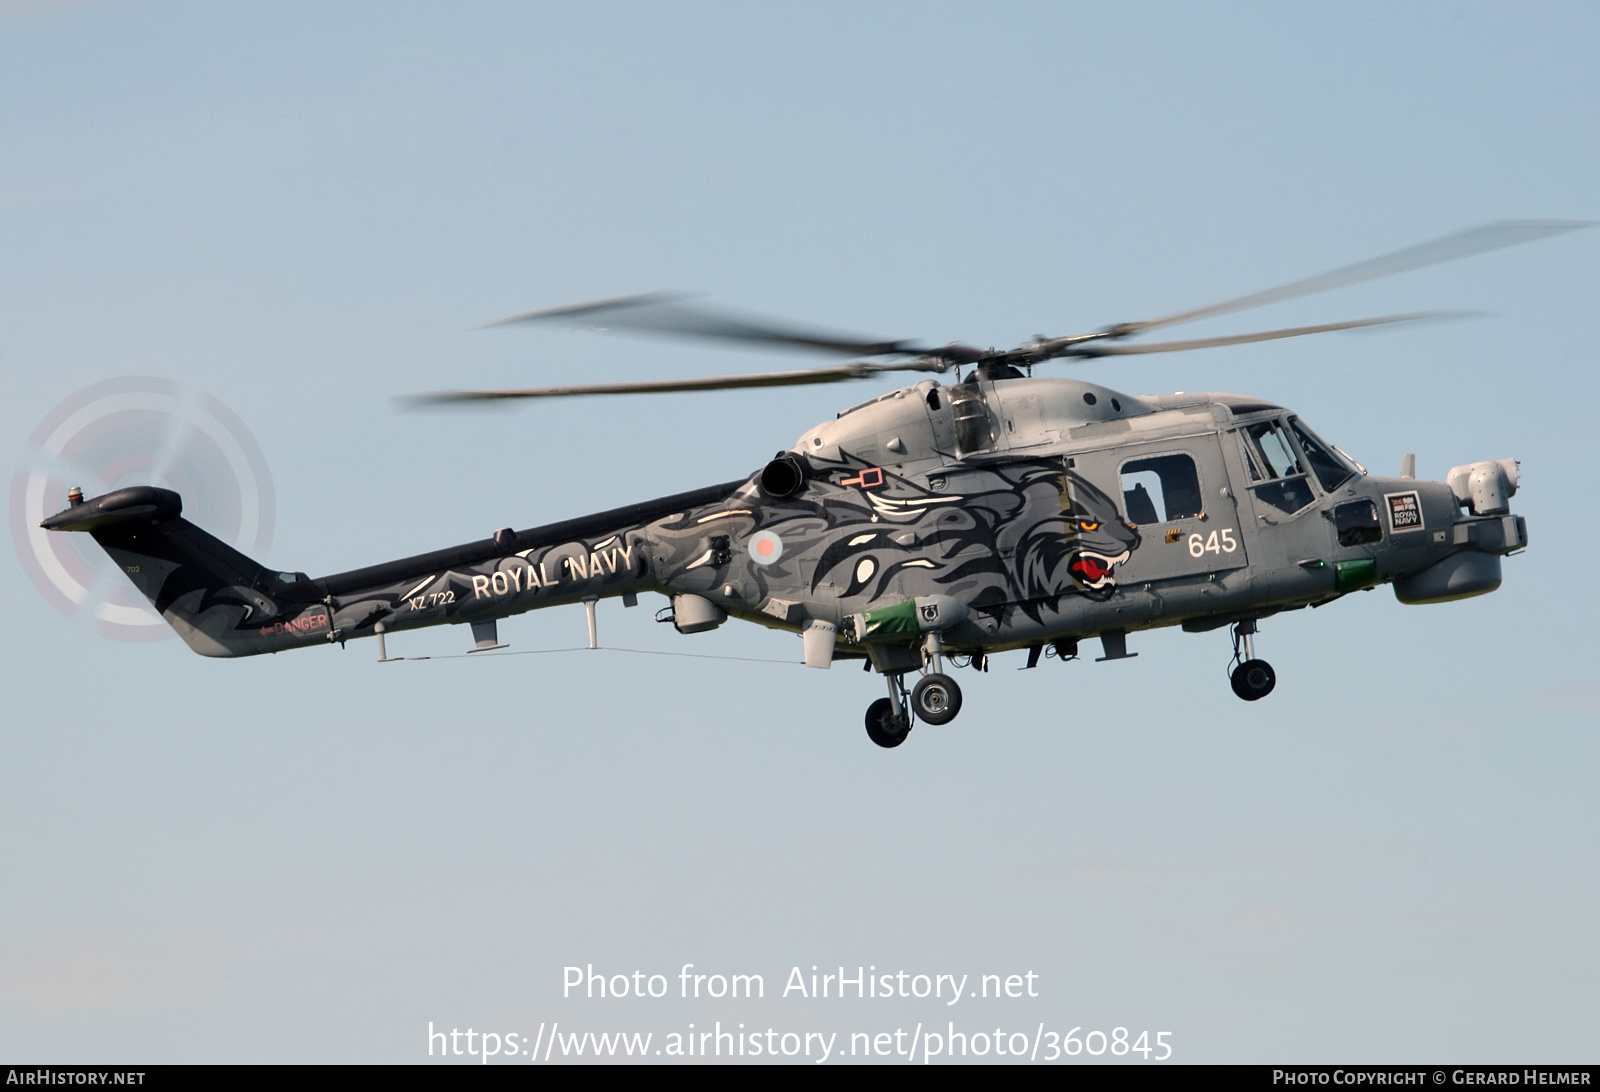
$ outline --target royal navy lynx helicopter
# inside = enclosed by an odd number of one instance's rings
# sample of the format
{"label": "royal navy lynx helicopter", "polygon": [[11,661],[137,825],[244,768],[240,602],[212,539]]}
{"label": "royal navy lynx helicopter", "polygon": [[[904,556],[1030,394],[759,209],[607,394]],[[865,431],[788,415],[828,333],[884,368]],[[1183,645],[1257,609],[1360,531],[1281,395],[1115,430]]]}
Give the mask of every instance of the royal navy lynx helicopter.
{"label": "royal navy lynx helicopter", "polygon": [[184,519],[178,493],[141,485],[85,500],[77,489],[46,529],[89,532],[192,649],[205,656],[239,657],[374,636],[385,661],[384,634],[441,624],[471,624],[475,652],[499,648],[497,620],[532,609],[583,602],[594,646],[596,600],[658,591],[672,600],[659,616],[685,635],[710,630],[733,618],[802,634],[807,667],[857,659],[886,678],[888,693],[867,709],[866,732],[881,747],[899,746],[917,720],[939,726],[957,717],[963,696],[944,665],[985,667],[991,653],[1025,649],[1030,669],[1045,655],[1072,659],[1085,639],[1098,638],[1104,660],[1128,659],[1128,633],[1174,624],[1195,633],[1232,628],[1234,693],[1251,702],[1272,692],[1276,674],[1253,648],[1260,620],[1388,582],[1402,604],[1440,603],[1494,591],[1501,583],[1501,558],[1527,545],[1525,520],[1509,511],[1519,464],[1503,458],[1454,467],[1443,482],[1417,481],[1410,455],[1397,478],[1374,477],[1288,408],[1251,396],[1215,393],[1132,396],[1095,383],[1031,374],[1043,363],[1206,348],[1410,321],[1424,316],[1398,315],[1187,341],[1129,342],[1134,335],[1545,237],[1583,224],[1521,221],[1492,224],[1237,299],[1091,333],[1038,338],[1010,350],[863,340],[724,314],[657,293],[517,314],[503,323],[559,321],[865,357],[815,369],[636,383],[442,393],[422,397],[432,403],[773,386],[864,379],[899,370],[947,376],[878,395],[816,426],[748,477],[651,501],[320,578],[265,568]]}

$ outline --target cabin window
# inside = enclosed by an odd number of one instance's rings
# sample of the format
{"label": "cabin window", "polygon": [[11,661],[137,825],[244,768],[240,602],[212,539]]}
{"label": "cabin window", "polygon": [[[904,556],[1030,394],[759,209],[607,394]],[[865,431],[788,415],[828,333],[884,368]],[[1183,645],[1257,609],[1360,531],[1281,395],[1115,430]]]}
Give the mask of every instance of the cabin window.
{"label": "cabin window", "polygon": [[1203,510],[1202,496],[1195,462],[1188,454],[1169,454],[1130,461],[1122,466],[1121,485],[1128,521],[1135,526],[1167,522],[1197,517]]}

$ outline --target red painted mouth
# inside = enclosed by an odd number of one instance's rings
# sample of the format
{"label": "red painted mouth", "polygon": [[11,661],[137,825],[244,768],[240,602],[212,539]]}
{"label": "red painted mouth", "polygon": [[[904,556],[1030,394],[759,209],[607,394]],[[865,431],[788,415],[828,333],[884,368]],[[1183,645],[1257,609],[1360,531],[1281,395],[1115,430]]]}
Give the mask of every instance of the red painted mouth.
{"label": "red painted mouth", "polygon": [[1074,554],[1069,564],[1069,571],[1082,588],[1094,590],[1103,590],[1115,586],[1114,566],[1128,559],[1128,551],[1113,558],[1090,551],[1083,551]]}
{"label": "red painted mouth", "polygon": [[1092,584],[1102,579],[1111,572],[1110,566],[1102,564],[1098,559],[1080,554],[1070,565],[1071,571],[1079,577],[1084,583]]}

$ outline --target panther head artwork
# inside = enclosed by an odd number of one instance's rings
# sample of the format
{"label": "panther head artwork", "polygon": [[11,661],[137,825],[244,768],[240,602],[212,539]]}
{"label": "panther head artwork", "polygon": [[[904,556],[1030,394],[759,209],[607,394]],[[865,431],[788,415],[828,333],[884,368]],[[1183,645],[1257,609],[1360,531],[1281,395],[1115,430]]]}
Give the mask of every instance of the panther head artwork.
{"label": "panther head artwork", "polygon": [[1058,511],[1032,524],[1016,550],[1018,576],[1029,598],[1055,599],[1069,590],[1099,601],[1110,597],[1116,590],[1115,567],[1125,562],[1141,542],[1138,532],[1124,521],[1113,499],[1076,472],[1068,471],[1058,476],[1059,490]]}
{"label": "panther head artwork", "polygon": [[1128,559],[1141,542],[1138,532],[1123,521],[1115,504],[1110,497],[1078,475],[1069,473],[1067,477],[1071,508],[1065,517],[1070,551],[1069,572],[1079,589],[1088,592],[1108,592],[1116,586],[1114,568]]}
{"label": "panther head artwork", "polygon": [[[1010,603],[1030,616],[1057,603],[1063,595],[1076,594],[1099,600],[1110,597],[1116,590],[1115,570],[1141,543],[1137,531],[1125,522],[1111,497],[1057,459],[1018,461],[989,471],[990,477],[979,488],[954,495],[926,489],[913,482],[891,478],[892,495],[871,497],[873,508],[858,515],[871,523],[842,520],[835,526],[833,540],[822,552],[814,571],[817,582],[831,573],[847,595],[884,593],[891,576],[916,565],[927,569],[929,580],[972,603]],[[926,544],[937,544],[933,551],[895,534],[907,518],[927,528]],[[836,505],[830,513],[837,516],[850,509]]]}

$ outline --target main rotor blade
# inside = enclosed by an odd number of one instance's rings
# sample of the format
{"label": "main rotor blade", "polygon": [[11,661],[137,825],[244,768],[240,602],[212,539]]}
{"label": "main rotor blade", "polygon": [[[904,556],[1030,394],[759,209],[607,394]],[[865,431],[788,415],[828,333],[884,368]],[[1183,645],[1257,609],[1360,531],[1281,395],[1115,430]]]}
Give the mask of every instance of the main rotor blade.
{"label": "main rotor blade", "polygon": [[840,333],[789,326],[763,319],[733,315],[689,304],[681,293],[649,292],[525,312],[487,324],[492,326],[541,321],[558,321],[590,326],[611,327],[638,332],[738,342],[847,355],[872,356],[925,352],[904,341],[872,341]]}
{"label": "main rotor blade", "polygon": [[1243,344],[1327,332],[1446,317],[1458,317],[1456,312],[1426,312],[1348,321],[1239,335],[1143,344],[1091,343],[1073,349],[1063,355],[1082,358],[1181,351]]}
{"label": "main rotor blade", "polygon": [[598,394],[659,393],[818,384],[869,378],[882,372],[899,371],[941,372],[945,369],[943,363],[929,361],[900,364],[880,364],[857,362],[823,368],[649,381],[515,389],[443,391],[409,396],[409,400],[418,405],[442,405],[472,402]]}
{"label": "main rotor blade", "polygon": [[1489,224],[1402,249],[1358,263],[1237,298],[1143,322],[1125,323],[1111,328],[1111,334],[1121,337],[1147,330],[1251,308],[1447,262],[1593,225],[1586,221],[1546,221],[1504,221]]}

